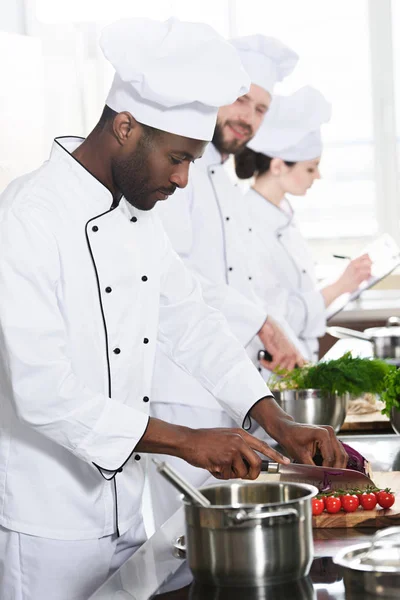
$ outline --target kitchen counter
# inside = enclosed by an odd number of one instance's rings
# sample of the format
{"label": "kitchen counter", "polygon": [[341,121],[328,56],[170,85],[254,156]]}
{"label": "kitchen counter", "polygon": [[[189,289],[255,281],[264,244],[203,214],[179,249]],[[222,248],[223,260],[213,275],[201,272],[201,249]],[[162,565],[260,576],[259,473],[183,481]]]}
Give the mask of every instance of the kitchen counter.
{"label": "kitchen counter", "polygon": [[400,290],[396,289],[387,290],[377,289],[373,289],[364,291],[359,298],[351,302],[340,312],[329,320],[329,325],[341,323],[346,324],[350,327],[352,322],[357,321],[372,321],[381,320],[385,321],[389,316],[400,316]]}
{"label": "kitchen counter", "polygon": [[[374,529],[334,529],[314,530],[314,560],[309,577],[299,582],[268,588],[263,587],[255,589],[239,588],[235,590],[205,587],[192,582],[191,574],[185,562],[181,559],[173,557],[172,542],[184,532],[184,514],[181,508],[142,547],[134,556],[129,559],[89,600],[148,600],[153,597],[162,600],[259,600],[349,600],[367,600],[367,595],[355,593],[346,596],[343,583],[339,570],[331,560],[341,548],[364,541],[373,535]],[[340,435],[341,439],[360,451],[371,463],[374,471],[400,471],[400,436],[390,435]]]}

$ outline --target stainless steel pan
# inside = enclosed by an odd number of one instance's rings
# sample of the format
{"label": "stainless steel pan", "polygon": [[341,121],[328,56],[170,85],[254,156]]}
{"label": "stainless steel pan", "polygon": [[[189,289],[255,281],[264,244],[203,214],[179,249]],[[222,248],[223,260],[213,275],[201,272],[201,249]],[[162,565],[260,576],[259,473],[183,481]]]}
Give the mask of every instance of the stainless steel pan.
{"label": "stainless steel pan", "polygon": [[327,333],[339,339],[347,339],[352,338],[372,342],[374,357],[382,359],[400,359],[400,318],[396,317],[390,317],[387,321],[385,327],[379,327],[369,328],[362,332],[343,327],[333,326],[327,327]]}

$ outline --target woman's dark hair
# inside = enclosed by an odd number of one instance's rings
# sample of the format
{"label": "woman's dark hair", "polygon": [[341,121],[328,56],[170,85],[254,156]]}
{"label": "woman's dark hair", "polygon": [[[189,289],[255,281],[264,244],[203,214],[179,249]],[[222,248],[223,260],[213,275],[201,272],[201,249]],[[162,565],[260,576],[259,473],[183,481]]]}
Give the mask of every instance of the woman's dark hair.
{"label": "woman's dark hair", "polygon": [[[270,169],[272,158],[261,153],[256,152],[247,147],[246,147],[235,156],[235,168],[237,176],[241,179],[248,179],[256,174],[261,175]],[[294,166],[297,162],[288,161],[284,161],[285,164],[290,167]]]}

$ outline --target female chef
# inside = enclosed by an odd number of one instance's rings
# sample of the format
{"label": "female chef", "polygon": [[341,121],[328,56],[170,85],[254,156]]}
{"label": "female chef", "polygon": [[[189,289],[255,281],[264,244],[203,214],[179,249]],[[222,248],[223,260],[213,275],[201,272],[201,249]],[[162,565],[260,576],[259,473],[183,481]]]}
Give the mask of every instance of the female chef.
{"label": "female chef", "polygon": [[296,225],[294,213],[286,194],[303,197],[316,179],[320,178],[319,166],[322,150],[320,126],[330,119],[331,107],[321,93],[309,86],[305,86],[289,97],[275,97],[263,124],[255,137],[235,159],[237,176],[243,180],[255,176],[254,182],[245,198],[255,235],[254,258],[258,272],[254,282],[259,296],[271,307],[285,318],[296,334],[304,352],[311,361],[318,359],[318,338],[324,334],[326,323],[326,309],[336,298],[345,293],[355,291],[361,282],[369,278],[371,274],[371,261],[368,255],[361,256],[351,261],[336,282],[318,290],[313,258],[309,246]]}

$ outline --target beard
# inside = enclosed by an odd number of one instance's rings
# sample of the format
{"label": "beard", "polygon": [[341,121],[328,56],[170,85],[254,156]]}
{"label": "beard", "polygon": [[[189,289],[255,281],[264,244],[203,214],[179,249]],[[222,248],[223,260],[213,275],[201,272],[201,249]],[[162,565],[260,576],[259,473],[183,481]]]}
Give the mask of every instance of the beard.
{"label": "beard", "polygon": [[215,128],[213,137],[212,142],[213,144],[221,154],[235,154],[242,150],[250,140],[253,136],[252,129],[247,125],[238,122],[239,125],[244,128],[248,131],[248,137],[243,140],[238,139],[226,140],[224,136],[224,129],[226,125],[231,123],[227,121],[222,124],[217,123]]}
{"label": "beard", "polygon": [[156,203],[149,200],[149,196],[156,191],[151,185],[150,180],[150,175],[148,169],[148,158],[150,150],[150,146],[147,140],[142,136],[139,141],[136,149],[130,158],[123,158],[115,159],[112,163],[112,173],[113,179],[118,189],[129,203],[136,208],[143,210],[149,210],[153,208]]}

